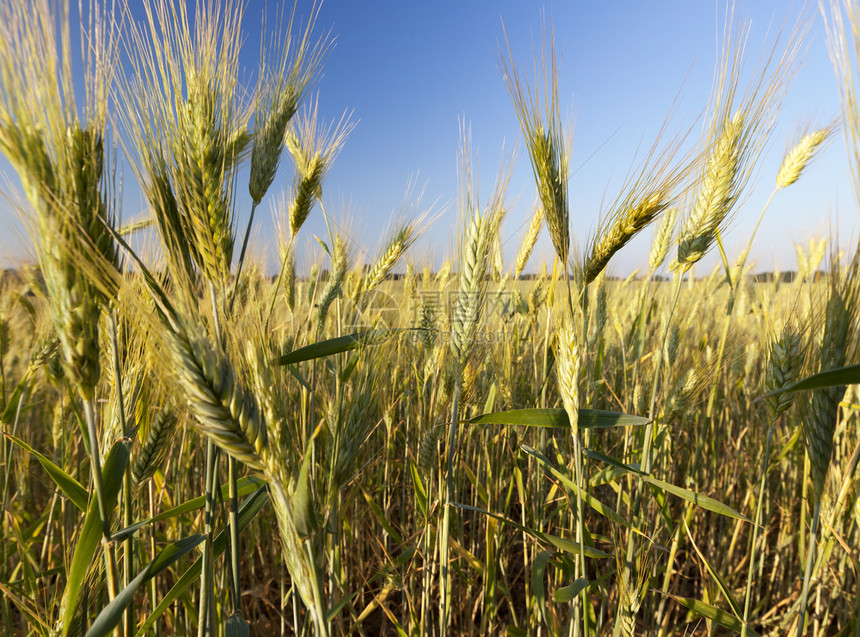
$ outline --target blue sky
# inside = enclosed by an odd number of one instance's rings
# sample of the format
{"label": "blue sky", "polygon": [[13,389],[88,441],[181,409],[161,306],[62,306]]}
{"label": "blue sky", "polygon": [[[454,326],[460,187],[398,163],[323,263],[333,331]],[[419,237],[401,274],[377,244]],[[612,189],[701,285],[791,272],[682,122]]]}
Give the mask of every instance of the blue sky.
{"label": "blue sky", "polygon": [[[422,203],[439,214],[411,254],[414,261],[436,265],[454,254],[460,130],[463,120],[470,129],[482,201],[489,199],[501,156],[517,144],[518,150],[507,198],[510,211],[502,230],[507,265],[513,261],[527,224],[535,194],[530,166],[519,139],[519,127],[498,65],[506,31],[517,62],[527,78],[531,74],[533,50],[540,49],[542,24],[554,27],[560,72],[560,99],[572,136],[570,210],[572,238],[582,246],[593,235],[602,211],[614,199],[640,148],[648,148],[678,98],[670,130],[693,128],[692,140],[699,136],[702,111],[707,108],[727,3],[708,0],[534,3],[511,0],[378,1],[326,0],[317,21],[319,30],[331,29],[336,38],[317,86],[321,111],[329,121],[350,110],[357,125],[325,180],[323,196],[328,213],[353,236],[356,255],[370,260],[377,250],[385,228],[403,207],[408,185],[424,192]],[[837,227],[843,243],[856,236],[857,212],[843,139],[837,134],[799,182],[776,197],[762,225],[751,256],[760,270],[795,267],[794,244]],[[749,195],[726,238],[730,258],[743,248],[770,189],[782,156],[801,126],[823,124],[839,111],[838,89],[817,4],[805,13],[814,19],[800,67]],[[751,67],[785,22],[789,32],[803,8],[796,3],[737,1],[736,16],[750,23],[747,51]],[[273,255],[271,205],[292,182],[292,166],[287,158],[259,212],[254,234],[259,255]],[[26,234],[0,204],[0,265],[26,260]],[[624,276],[646,264],[651,231],[647,230],[612,260],[609,271]],[[249,2],[243,23],[247,33],[242,60],[251,74],[257,62],[262,2]],[[305,259],[315,251],[313,235],[324,236],[326,229],[317,207],[302,231],[298,244]],[[138,218],[145,208],[128,173],[123,217]],[[551,244],[543,234],[530,270],[551,256]],[[246,196],[238,201],[239,228],[243,229],[250,204]]]}

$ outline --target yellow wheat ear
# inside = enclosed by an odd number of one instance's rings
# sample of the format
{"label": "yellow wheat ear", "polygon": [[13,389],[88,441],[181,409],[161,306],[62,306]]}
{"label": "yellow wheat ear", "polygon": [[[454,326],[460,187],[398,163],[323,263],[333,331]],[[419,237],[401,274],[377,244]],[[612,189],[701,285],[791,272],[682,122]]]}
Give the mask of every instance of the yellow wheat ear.
{"label": "yellow wheat ear", "polygon": [[776,178],[776,188],[780,189],[790,186],[796,182],[815,154],[831,135],[833,128],[823,128],[804,134],[794,147],[788,152],[784,158]]}
{"label": "yellow wheat ear", "polygon": [[544,52],[542,59],[542,93],[536,87],[532,88],[520,79],[509,43],[506,56],[500,56],[500,66],[525,140],[548,230],[559,259],[566,265],[570,251],[569,209],[568,192],[570,146],[563,129],[558,92],[558,74],[553,37],[549,44],[550,57],[548,61]]}

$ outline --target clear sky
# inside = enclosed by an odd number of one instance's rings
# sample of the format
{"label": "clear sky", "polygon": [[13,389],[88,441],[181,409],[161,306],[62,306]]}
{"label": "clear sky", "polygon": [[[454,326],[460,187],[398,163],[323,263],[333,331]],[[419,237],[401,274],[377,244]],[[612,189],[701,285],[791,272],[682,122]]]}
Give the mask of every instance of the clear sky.
{"label": "clear sky", "polygon": [[[507,265],[512,262],[528,222],[535,191],[531,170],[520,141],[519,126],[498,65],[506,31],[521,71],[530,78],[533,49],[540,49],[542,24],[554,26],[560,73],[560,98],[572,140],[570,195],[571,236],[582,246],[590,238],[635,160],[637,149],[648,148],[678,98],[670,130],[684,130],[694,125],[693,140],[701,130],[700,116],[708,104],[726,9],[724,0],[596,1],[541,3],[516,0],[325,0],[317,22],[319,30],[331,29],[336,39],[317,86],[321,110],[329,121],[350,110],[357,125],[325,180],[323,196],[328,212],[353,236],[356,255],[372,259],[386,227],[402,207],[409,183],[424,191],[423,204],[439,214],[411,254],[416,262],[437,265],[454,253],[461,120],[471,129],[472,146],[478,161],[480,199],[488,200],[502,154],[518,145],[507,201],[510,211],[502,230]],[[777,195],[763,222],[751,256],[760,270],[795,267],[794,245],[838,228],[842,244],[857,236],[858,218],[845,145],[837,134],[797,184]],[[828,53],[823,21],[815,3],[804,13],[813,20],[802,61],[756,179],[727,236],[730,258],[743,248],[770,189],[784,152],[802,126],[824,124],[839,111],[838,88]],[[751,23],[746,51],[752,67],[780,29],[789,32],[804,9],[800,3],[737,0],[736,17]],[[272,204],[292,182],[292,165],[286,156],[271,191],[260,208],[255,231],[258,253],[273,255]],[[27,261],[26,234],[0,201],[0,266]],[[242,60],[251,75],[257,63],[263,1],[249,1],[243,22],[247,37]],[[609,271],[622,276],[646,265],[651,232],[647,230],[613,259]],[[313,235],[324,236],[326,230],[317,207],[300,234],[300,253],[314,250]],[[142,216],[144,205],[128,171],[123,215],[127,219]],[[544,232],[529,270],[551,256],[551,244]],[[243,229],[250,204],[246,195],[238,200],[239,229]]]}

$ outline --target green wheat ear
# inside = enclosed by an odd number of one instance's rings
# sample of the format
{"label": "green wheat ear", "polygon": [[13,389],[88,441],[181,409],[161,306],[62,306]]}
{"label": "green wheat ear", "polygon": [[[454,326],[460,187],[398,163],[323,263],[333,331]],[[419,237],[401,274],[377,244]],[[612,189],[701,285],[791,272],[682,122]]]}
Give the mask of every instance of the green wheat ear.
{"label": "green wheat ear", "polygon": [[250,167],[249,192],[255,204],[259,204],[273,182],[285,143],[287,127],[298,109],[309,87],[319,74],[330,40],[325,36],[313,43],[312,34],[319,7],[312,13],[300,35],[298,43],[294,43],[293,32],[295,5],[285,28],[286,40],[279,40],[261,54],[260,81],[257,91]]}
{"label": "green wheat ear", "polygon": [[233,208],[235,172],[252,138],[246,129],[250,111],[243,106],[238,91],[238,60],[241,31],[241,8],[233,1],[222,7],[209,3],[198,5],[192,22],[185,4],[170,5],[164,0],[146,0],[144,25],[133,23],[125,43],[132,70],[119,89],[127,142],[136,152],[131,154],[132,165],[155,212],[158,223],[175,276],[193,276],[188,262],[191,258],[207,279],[223,290],[229,275],[234,243]]}
{"label": "green wheat ear", "polygon": [[[856,255],[849,268],[842,274],[838,274],[838,264],[832,267],[829,295],[824,314],[824,323],[818,357],[818,371],[838,368],[845,365],[851,351],[851,335],[855,333],[860,312],[860,268]],[[823,493],[831,460],[834,435],[838,417],[839,404],[845,394],[846,386],[838,386],[813,390],[811,398],[805,405],[802,426],[811,468],[815,499],[819,501]]]}
{"label": "green wheat ear", "polygon": [[[798,379],[803,360],[803,353],[801,349],[801,335],[788,321],[784,326],[778,337],[773,339],[769,352],[765,380],[765,388],[768,394],[772,394],[792,384]],[[788,410],[794,402],[795,394],[791,392],[787,392],[776,395],[769,395],[767,399],[768,405],[771,412],[771,418],[775,421],[780,415]]]}
{"label": "green wheat ear", "polygon": [[[82,55],[83,84],[72,76],[72,59],[64,29],[54,30],[56,19],[61,25],[68,16],[45,3],[32,6],[4,5],[0,33],[0,75],[3,79],[3,90],[0,94],[0,148],[20,175],[25,192],[35,214],[37,252],[63,354],[62,361],[65,373],[86,400],[92,400],[100,375],[99,352],[99,319],[102,305],[108,300],[89,274],[92,264],[99,262],[115,270],[119,263],[110,233],[114,223],[109,179],[104,147],[107,103],[116,57],[112,39],[115,27],[102,15],[92,15],[91,34],[82,29],[82,35],[91,45]],[[80,113],[75,101],[83,94],[85,106]]]}
{"label": "green wheat ear", "polygon": [[160,467],[167,455],[171,440],[176,429],[177,419],[174,413],[170,410],[162,409],[152,418],[146,435],[135,455],[132,467],[132,476],[135,486],[140,487],[153,476]]}
{"label": "green wheat ear", "polygon": [[657,192],[621,210],[613,222],[595,241],[583,269],[583,277],[585,285],[592,282],[604,269],[612,257],[640,231],[653,221],[669,204],[663,192]]}
{"label": "green wheat ear", "polygon": [[459,277],[459,285],[452,324],[451,343],[453,353],[461,365],[465,365],[474,344],[484,304],[486,292],[486,277],[488,272],[490,240],[490,225],[488,217],[475,212],[472,217],[463,240]]}
{"label": "green wheat ear", "polygon": [[175,366],[176,373],[185,394],[189,410],[194,417],[193,422],[200,432],[233,457],[256,469],[262,469],[264,464],[262,455],[267,447],[267,435],[266,424],[255,399],[241,384],[230,361],[223,350],[203,335],[198,327],[186,321],[177,321],[177,327],[165,335]]}

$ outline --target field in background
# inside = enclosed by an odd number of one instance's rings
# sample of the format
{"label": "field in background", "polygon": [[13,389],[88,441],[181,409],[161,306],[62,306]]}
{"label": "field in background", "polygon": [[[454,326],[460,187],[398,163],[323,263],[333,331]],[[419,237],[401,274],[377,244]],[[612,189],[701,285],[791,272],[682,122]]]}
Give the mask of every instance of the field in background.
{"label": "field in background", "polygon": [[[336,625],[359,626],[368,634],[394,634],[397,623],[410,635],[434,624],[439,600],[437,524],[446,460],[444,445],[453,383],[449,353],[451,276],[416,274],[411,266],[406,278],[381,284],[385,305],[368,304],[368,323],[430,329],[395,333],[357,353],[336,355],[321,365],[300,362],[280,378],[285,417],[298,420],[311,395],[302,386],[314,378],[312,426],[318,428],[320,450],[331,446],[339,413],[350,454],[320,468],[315,480],[325,481],[325,471],[339,471],[338,512],[326,539],[331,600],[348,600],[336,616]],[[664,361],[668,372],[659,390],[654,476],[720,501],[754,518],[769,420],[765,383],[769,342],[785,322],[814,323],[827,286],[798,278],[792,283],[744,283],[723,365],[717,368],[714,336],[725,316],[727,286],[723,272],[683,284]],[[568,622],[572,604],[558,595],[574,580],[561,550],[515,525],[560,538],[572,537],[570,513],[575,494],[561,476],[570,475],[571,440],[564,428],[463,424],[457,448],[458,470],[451,501],[498,515],[458,509],[452,531],[452,630],[457,634],[552,631]],[[716,577],[738,602],[744,597],[753,524],[723,516],[655,489],[656,503],[635,522],[647,542],[638,556],[637,577],[645,582],[636,634],[705,634],[707,623],[678,600],[702,600],[729,613],[730,604]],[[560,405],[547,326],[549,281],[544,277],[529,281],[491,283],[482,335],[464,373],[460,413],[465,420],[485,412]],[[51,340],[42,290],[34,280],[2,291],[9,334],[2,362],[7,385],[29,373],[26,396],[7,429],[86,484],[88,469],[56,349]],[[810,511],[806,483],[809,467],[800,433],[800,413],[794,408],[776,423],[764,495],[753,610],[758,631],[775,630],[794,621]],[[587,360],[583,365],[581,405],[631,414],[646,413],[661,328],[671,294],[670,282],[647,291],[644,347],[638,362],[632,350],[646,283],[634,280],[603,282],[592,294]],[[3,544],[13,588],[50,613],[56,579],[76,535],[78,515],[31,455],[8,442],[4,446],[7,535]],[[853,387],[841,405],[825,513],[829,529],[815,579],[823,594],[813,602],[821,635],[852,624],[856,615],[856,582],[852,568],[860,515],[856,486],[836,505],[859,440]],[[290,635],[302,616],[272,530],[276,525],[271,510],[263,509],[242,535],[242,612],[258,635],[282,629]],[[152,478],[135,488],[133,520],[189,501],[203,491],[204,448],[181,412]],[[589,497],[610,513],[586,512],[589,546],[618,555],[622,528],[607,516],[616,510],[624,520],[632,479],[603,462],[586,462]],[[278,301],[273,334],[301,343],[308,340],[324,281],[299,281]],[[589,562],[591,622],[607,627],[625,592],[618,581],[614,558]],[[638,426],[587,430],[586,447],[636,466]],[[149,525],[135,539],[140,558],[168,539],[194,534],[202,525],[201,509]],[[165,634],[192,634],[196,629],[196,604],[187,590],[160,619]],[[142,350],[128,364],[130,369],[154,370],[143,377],[167,400],[175,392],[161,371],[157,351]],[[273,285],[252,278],[240,294],[244,315],[266,307]],[[187,566],[181,564],[137,601],[145,614],[168,593]],[[347,283],[322,336],[342,334],[337,319],[357,288]],[[525,451],[526,445],[545,455],[558,475]],[[23,618],[15,608],[7,618],[18,634]],[[134,414],[154,404],[132,402],[125,405]],[[356,366],[346,383],[337,383],[348,366]],[[715,396],[713,417],[705,416],[711,393]],[[138,457],[143,432],[138,432],[132,458]],[[559,299],[564,284],[556,282],[554,296]],[[96,595],[88,602],[97,610],[101,603]],[[358,273],[345,279],[358,286]]]}

